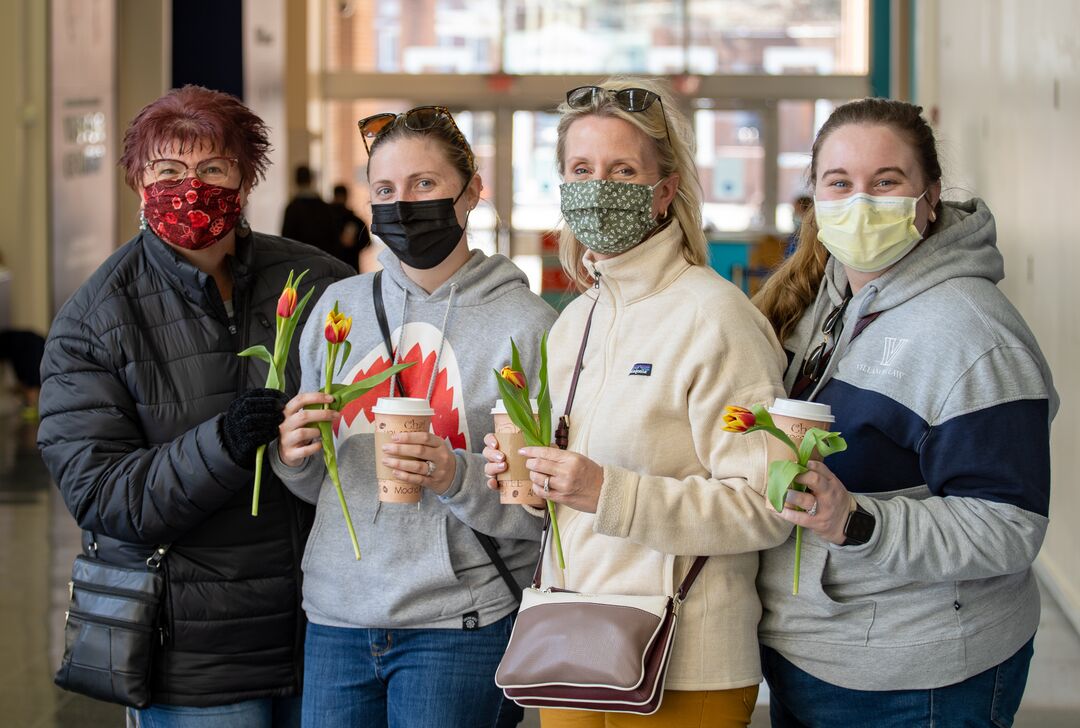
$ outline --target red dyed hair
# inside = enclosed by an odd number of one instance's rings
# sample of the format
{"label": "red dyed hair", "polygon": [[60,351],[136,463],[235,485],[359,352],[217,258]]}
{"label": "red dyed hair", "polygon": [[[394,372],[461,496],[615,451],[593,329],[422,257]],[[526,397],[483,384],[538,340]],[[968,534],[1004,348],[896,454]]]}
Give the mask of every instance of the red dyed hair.
{"label": "red dyed hair", "polygon": [[126,183],[136,190],[141,190],[143,169],[146,163],[160,155],[160,150],[174,143],[178,144],[182,152],[207,143],[221,154],[236,158],[245,184],[253,184],[264,177],[269,164],[268,153],[271,148],[266,124],[235,96],[194,85],[172,90],[143,108],[132,121],[124,135],[122,155],[119,164],[124,170]]}

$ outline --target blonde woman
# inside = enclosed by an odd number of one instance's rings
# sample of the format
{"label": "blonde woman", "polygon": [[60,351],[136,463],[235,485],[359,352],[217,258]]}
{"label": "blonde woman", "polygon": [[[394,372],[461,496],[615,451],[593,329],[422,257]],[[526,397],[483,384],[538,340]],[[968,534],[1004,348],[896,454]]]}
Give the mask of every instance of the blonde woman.
{"label": "blonde woman", "polygon": [[[761,609],[754,585],[759,551],[784,542],[790,526],[771,513],[763,496],[769,449],[764,435],[736,436],[721,431],[724,405],[770,402],[781,393],[783,354],[767,322],[740,291],[707,267],[706,243],[701,226],[701,197],[688,124],[665,87],[642,78],[621,78],[569,91],[558,129],[557,156],[562,179],[561,205],[566,224],[561,233],[560,254],[564,268],[584,292],[558,319],[550,335],[550,377],[556,414],[563,412],[590,314],[583,364],[571,408],[568,449],[525,448],[535,493],[556,503],[567,568],[561,572],[549,548],[544,561],[544,584],[594,594],[670,594],[698,554],[710,557],[684,604],[660,711],[647,717],[565,710],[542,710],[544,728],[571,726],[747,726],[761,679],[756,631]],[[493,477],[506,466],[493,437],[487,437],[488,475]]]}

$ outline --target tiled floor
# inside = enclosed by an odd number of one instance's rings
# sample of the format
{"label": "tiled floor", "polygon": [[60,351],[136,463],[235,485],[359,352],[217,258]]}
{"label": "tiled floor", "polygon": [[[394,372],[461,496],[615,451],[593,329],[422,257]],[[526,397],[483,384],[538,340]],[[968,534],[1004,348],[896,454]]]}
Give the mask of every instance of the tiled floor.
{"label": "tiled floor", "polygon": [[[51,678],[62,649],[62,626],[71,561],[78,548],[78,531],[46,475],[35,448],[33,427],[21,422],[5,406],[0,413],[0,728],[121,728],[124,723],[122,709],[63,692],[53,685]],[[1080,725],[1080,640],[1050,597],[1044,594],[1044,609],[1025,697],[1016,724],[1017,728],[1074,728]],[[752,727],[768,727],[765,687]],[[523,726],[539,726],[536,715],[531,712]]]}

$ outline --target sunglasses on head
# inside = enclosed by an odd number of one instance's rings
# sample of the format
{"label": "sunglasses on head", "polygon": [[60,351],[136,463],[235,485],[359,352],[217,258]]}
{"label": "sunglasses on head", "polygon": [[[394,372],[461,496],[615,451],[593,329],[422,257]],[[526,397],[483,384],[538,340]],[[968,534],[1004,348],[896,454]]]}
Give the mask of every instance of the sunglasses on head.
{"label": "sunglasses on head", "polygon": [[808,378],[813,383],[819,382],[826,368],[832,352],[827,349],[829,338],[834,336],[837,331],[838,324],[842,321],[845,310],[851,296],[846,296],[843,301],[832,310],[823,323],[821,333],[823,338],[821,342],[806,359],[803,366],[803,376]]}
{"label": "sunglasses on head", "polygon": [[662,98],[655,92],[640,88],[629,88],[617,90],[608,89],[598,86],[583,86],[567,91],[566,100],[569,107],[573,109],[588,109],[595,105],[599,96],[606,95],[611,97],[619,108],[627,112],[636,113],[645,112],[656,102],[660,102],[660,107],[669,144],[671,143],[669,128],[663,106]]}
{"label": "sunglasses on head", "polygon": [[381,113],[366,117],[358,121],[358,127],[367,152],[370,157],[370,147],[379,136],[400,122],[408,129],[415,131],[424,131],[435,127],[441,118],[447,120],[452,128],[461,149],[467,153],[471,165],[475,170],[475,160],[467,141],[447,108],[442,106],[419,106],[402,113]]}

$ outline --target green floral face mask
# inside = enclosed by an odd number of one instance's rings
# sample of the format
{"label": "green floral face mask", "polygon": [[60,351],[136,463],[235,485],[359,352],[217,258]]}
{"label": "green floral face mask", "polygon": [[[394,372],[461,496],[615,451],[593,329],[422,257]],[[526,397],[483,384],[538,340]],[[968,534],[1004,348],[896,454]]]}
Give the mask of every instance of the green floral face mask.
{"label": "green floral face mask", "polygon": [[654,189],[663,179],[652,185],[638,184],[605,180],[576,181],[560,185],[561,209],[564,218],[577,239],[590,250],[604,254],[620,254],[637,246],[658,224],[651,213]]}

